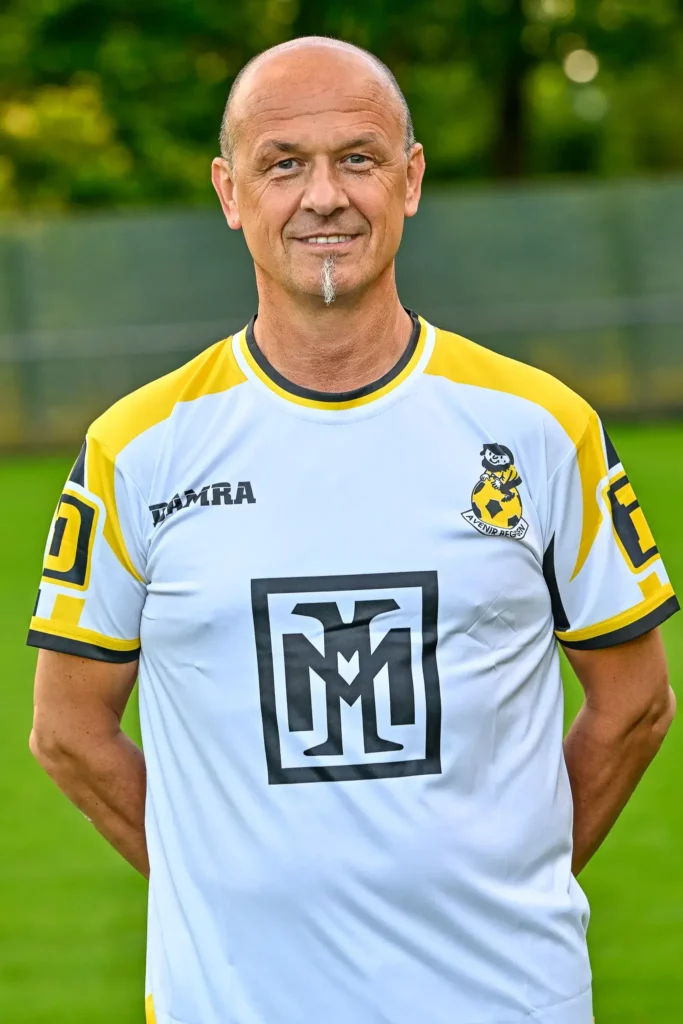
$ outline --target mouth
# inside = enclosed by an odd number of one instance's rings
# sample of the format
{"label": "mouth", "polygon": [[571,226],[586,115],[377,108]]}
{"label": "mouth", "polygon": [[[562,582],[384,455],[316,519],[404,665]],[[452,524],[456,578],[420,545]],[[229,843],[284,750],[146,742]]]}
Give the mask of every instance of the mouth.
{"label": "mouth", "polygon": [[341,251],[349,248],[353,243],[360,236],[356,234],[319,234],[295,239],[295,241],[309,248],[318,251]]}

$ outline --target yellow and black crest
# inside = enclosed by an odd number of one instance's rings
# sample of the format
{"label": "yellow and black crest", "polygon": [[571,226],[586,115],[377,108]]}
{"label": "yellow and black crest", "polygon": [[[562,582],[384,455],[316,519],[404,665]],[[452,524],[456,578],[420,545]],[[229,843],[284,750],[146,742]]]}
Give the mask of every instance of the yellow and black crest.
{"label": "yellow and black crest", "polygon": [[495,443],[484,443],[481,453],[483,471],[472,491],[471,508],[462,513],[463,517],[482,534],[490,536],[507,536],[519,539],[524,537],[529,526],[523,517],[522,502],[519,491],[522,480],[515,467],[513,453],[508,447]]}

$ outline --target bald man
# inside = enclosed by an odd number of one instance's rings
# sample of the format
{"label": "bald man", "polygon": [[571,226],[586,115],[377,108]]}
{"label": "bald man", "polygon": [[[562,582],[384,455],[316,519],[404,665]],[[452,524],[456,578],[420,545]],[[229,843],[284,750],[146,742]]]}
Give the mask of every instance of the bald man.
{"label": "bald man", "polygon": [[[395,78],[374,57],[346,44],[312,37],[263,53],[242,72],[229,98],[212,178],[230,228],[243,231],[256,268],[259,313],[244,330],[115,405],[91,426],[54,516],[29,642],[40,647],[32,750],[51,776],[120,853],[150,879],[146,1020],[164,1024],[590,1024],[592,1016],[586,901],[575,877],[604,839],[666,734],[674,706],[657,626],[678,607],[650,531],[613,446],[592,409],[556,380],[439,329],[400,305],[393,276],[404,218],[416,214],[425,161]],[[586,691],[585,703],[563,746],[559,640]],[[119,726],[137,675],[145,757]]]}

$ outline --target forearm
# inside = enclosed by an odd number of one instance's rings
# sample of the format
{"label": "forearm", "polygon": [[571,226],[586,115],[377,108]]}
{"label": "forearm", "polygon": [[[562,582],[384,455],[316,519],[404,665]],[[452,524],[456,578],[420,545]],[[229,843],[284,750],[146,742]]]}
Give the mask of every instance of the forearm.
{"label": "forearm", "polygon": [[662,743],[674,715],[675,699],[672,691],[668,689],[666,698],[650,707],[647,713],[635,721],[621,721],[617,713],[607,714],[593,710],[587,703],[580,711],[565,740],[564,750],[574,804],[574,848],[572,868],[575,875],[582,870],[606,837]]}
{"label": "forearm", "polygon": [[146,773],[143,753],[120,729],[93,740],[92,736],[73,742],[53,735],[47,738],[34,729],[31,738],[31,748],[38,761],[65,795],[72,801],[121,855],[146,878],[150,875],[144,824]]}

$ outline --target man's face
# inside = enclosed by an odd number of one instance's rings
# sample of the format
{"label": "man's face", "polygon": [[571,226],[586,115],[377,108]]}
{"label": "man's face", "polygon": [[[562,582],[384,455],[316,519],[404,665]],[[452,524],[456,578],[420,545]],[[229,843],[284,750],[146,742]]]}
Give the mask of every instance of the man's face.
{"label": "man's face", "polygon": [[214,161],[214,182],[231,228],[242,228],[259,275],[293,293],[321,297],[326,274],[337,297],[361,292],[391,266],[401,239],[404,217],[416,213],[424,164],[421,147],[416,146],[407,159],[398,99],[365,59],[327,49],[274,56],[245,80],[238,93],[235,114],[238,128],[233,169],[223,160]]}

